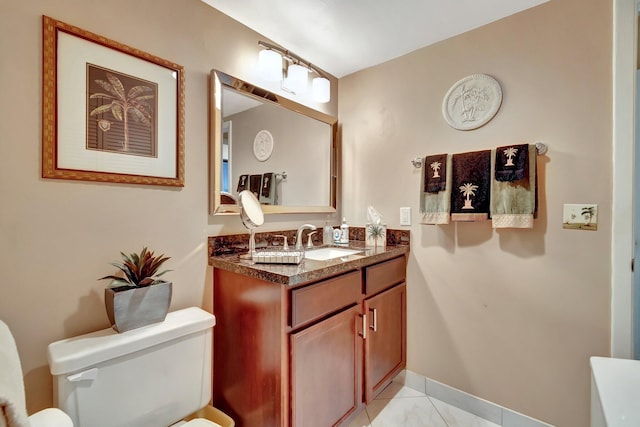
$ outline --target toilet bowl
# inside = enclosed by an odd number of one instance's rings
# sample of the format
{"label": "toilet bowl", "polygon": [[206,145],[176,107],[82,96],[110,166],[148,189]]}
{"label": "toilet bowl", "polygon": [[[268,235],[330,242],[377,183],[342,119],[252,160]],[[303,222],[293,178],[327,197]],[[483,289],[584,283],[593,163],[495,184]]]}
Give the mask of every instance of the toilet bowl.
{"label": "toilet bowl", "polygon": [[[54,404],[68,414],[76,427],[154,427],[175,425],[189,415],[207,406],[211,400],[212,380],[212,328],[215,324],[215,316],[197,307],[170,312],[163,322],[118,334],[111,328],[55,342],[48,346],[48,358],[51,372],[54,378]],[[180,425],[190,427],[211,427],[219,424],[203,418],[196,418]]]}

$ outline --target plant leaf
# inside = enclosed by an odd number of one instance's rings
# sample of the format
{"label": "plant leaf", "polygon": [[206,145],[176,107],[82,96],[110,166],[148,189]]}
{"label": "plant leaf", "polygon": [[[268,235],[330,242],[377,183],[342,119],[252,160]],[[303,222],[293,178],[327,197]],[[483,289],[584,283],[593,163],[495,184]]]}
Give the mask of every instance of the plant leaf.
{"label": "plant leaf", "polygon": [[99,106],[92,110],[90,113],[91,116],[101,114],[109,111],[112,110],[112,104],[105,104],[100,106]]}
{"label": "plant leaf", "polygon": [[[146,92],[149,92],[153,90],[150,87],[141,85],[140,86],[136,86],[130,89],[128,93],[128,99],[135,98]],[[152,95],[148,95],[152,97],[154,96]]]}
{"label": "plant leaf", "polygon": [[106,75],[108,80],[112,87],[112,93],[114,93],[118,98],[122,100],[126,100],[125,91],[124,87],[120,80],[114,75],[111,73],[106,72]]}

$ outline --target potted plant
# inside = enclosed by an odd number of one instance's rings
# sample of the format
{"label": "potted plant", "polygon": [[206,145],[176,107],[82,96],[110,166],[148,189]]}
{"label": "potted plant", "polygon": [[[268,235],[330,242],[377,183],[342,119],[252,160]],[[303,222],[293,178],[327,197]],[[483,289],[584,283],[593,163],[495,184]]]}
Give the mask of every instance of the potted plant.
{"label": "potted plant", "polygon": [[124,276],[108,275],[98,280],[109,279],[113,280],[105,290],[105,303],[107,314],[113,328],[118,332],[122,332],[155,323],[164,321],[170,305],[172,293],[172,283],[158,278],[171,270],[159,271],[160,267],[170,258],[163,254],[156,256],[144,246],[140,253],[132,253],[127,255],[121,251],[122,261],[110,263],[122,272]]}

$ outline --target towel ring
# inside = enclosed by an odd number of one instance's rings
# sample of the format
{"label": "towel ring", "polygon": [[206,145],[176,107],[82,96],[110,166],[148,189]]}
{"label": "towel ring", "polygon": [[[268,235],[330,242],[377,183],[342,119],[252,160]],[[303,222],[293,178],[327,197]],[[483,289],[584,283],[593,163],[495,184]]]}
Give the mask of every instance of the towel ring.
{"label": "towel ring", "polygon": [[[542,142],[538,141],[539,142],[535,142],[536,151],[537,155],[544,155],[548,150],[548,146]],[[420,168],[423,166],[424,158],[422,157],[416,157],[410,161],[412,165],[416,168]]]}

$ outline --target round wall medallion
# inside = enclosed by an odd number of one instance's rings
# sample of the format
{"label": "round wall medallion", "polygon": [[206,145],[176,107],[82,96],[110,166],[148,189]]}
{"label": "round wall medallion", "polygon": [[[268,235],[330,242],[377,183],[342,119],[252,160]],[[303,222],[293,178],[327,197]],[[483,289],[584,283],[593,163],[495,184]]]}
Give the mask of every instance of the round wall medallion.
{"label": "round wall medallion", "polygon": [[254,139],[253,150],[255,157],[260,161],[265,161],[271,156],[273,149],[274,144],[272,135],[269,131],[265,130],[260,130],[256,135]]}
{"label": "round wall medallion", "polygon": [[444,118],[451,127],[460,130],[470,130],[478,128],[490,121],[498,111],[501,105],[502,99],[502,91],[498,82],[490,76],[483,74],[474,74],[461,79],[452,86],[444,97],[442,109]]}

